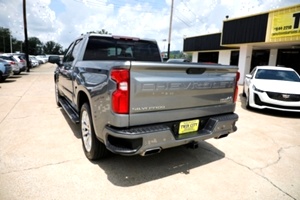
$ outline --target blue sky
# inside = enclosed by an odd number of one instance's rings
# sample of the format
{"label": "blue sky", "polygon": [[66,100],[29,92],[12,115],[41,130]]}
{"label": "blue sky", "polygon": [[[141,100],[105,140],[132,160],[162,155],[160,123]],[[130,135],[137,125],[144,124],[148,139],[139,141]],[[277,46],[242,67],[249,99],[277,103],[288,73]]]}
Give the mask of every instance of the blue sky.
{"label": "blue sky", "polygon": [[65,10],[65,5],[60,1],[62,0],[51,0],[49,7],[50,9],[54,11],[56,15],[58,15],[64,12]]}
{"label": "blue sky", "polygon": [[[66,49],[71,41],[84,33],[103,29],[115,35],[121,35],[155,39],[158,43],[162,51],[166,50],[169,30],[171,0],[74,0],[27,0],[27,25],[29,37],[38,37],[42,42],[53,41],[59,43]],[[174,9],[171,40],[171,50],[183,50],[183,37],[190,37],[194,36],[221,32],[223,21],[227,15],[231,18],[236,18],[280,8],[300,4],[299,0],[197,0],[174,0]],[[22,0],[0,0],[0,27],[9,28],[13,36],[20,40],[24,40],[22,8]]]}

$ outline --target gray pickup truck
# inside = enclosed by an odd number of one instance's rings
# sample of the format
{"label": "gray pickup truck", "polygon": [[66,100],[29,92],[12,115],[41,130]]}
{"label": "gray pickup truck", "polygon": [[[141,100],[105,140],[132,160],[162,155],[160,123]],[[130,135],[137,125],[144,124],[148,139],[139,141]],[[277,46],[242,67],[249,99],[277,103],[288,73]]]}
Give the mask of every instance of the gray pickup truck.
{"label": "gray pickup truck", "polygon": [[238,94],[237,83],[239,77],[238,68],[234,66],[192,63],[163,63],[156,41],[129,37],[86,34],[75,40],[68,48],[62,60],[57,56],[49,56],[49,62],[58,64],[54,74],[55,90],[57,105],[62,107],[74,123],[80,123],[83,147],[86,157],[91,160],[103,158],[110,152],[123,155],[151,155],[159,152],[163,149],[184,145],[196,148],[199,142],[211,138],[222,138],[237,130],[236,123],[238,115],[234,113]]}

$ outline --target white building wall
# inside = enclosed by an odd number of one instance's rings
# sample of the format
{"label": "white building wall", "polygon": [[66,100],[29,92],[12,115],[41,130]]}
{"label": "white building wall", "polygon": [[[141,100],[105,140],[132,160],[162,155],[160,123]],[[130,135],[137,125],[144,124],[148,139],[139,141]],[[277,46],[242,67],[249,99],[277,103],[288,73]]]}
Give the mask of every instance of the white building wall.
{"label": "white building wall", "polygon": [[198,62],[198,52],[193,52],[192,57],[192,62]]}
{"label": "white building wall", "polygon": [[245,75],[249,73],[250,71],[251,60],[252,54],[252,46],[248,45],[241,45],[240,47],[239,60],[238,65],[240,74],[240,78],[238,84],[242,85],[243,84]]}
{"label": "white building wall", "polygon": [[230,64],[231,52],[230,50],[225,50],[227,51],[220,51],[219,53],[218,64],[228,65]]}
{"label": "white building wall", "polygon": [[270,52],[269,61],[268,65],[272,66],[276,66],[277,57],[278,53],[278,49],[271,49]]}

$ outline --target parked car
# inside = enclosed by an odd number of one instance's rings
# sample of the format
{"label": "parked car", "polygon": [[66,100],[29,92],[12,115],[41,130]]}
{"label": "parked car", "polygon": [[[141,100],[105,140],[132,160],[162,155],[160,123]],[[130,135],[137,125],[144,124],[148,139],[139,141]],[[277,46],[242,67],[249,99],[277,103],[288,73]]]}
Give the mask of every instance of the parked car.
{"label": "parked car", "polygon": [[251,73],[246,75],[243,90],[243,94],[246,98],[246,107],[248,108],[267,109],[271,109],[285,111],[300,112],[300,77],[294,69],[290,68],[270,66],[258,66],[253,69]]}
{"label": "parked car", "polygon": [[48,57],[45,55],[38,55],[34,57],[37,57],[35,58],[41,61],[42,63],[43,64],[48,62]]}
{"label": "parked car", "polygon": [[36,66],[40,65],[39,61],[37,60],[35,56],[29,56],[29,59],[31,63],[31,67],[38,67]]}
{"label": "parked car", "polygon": [[20,71],[23,72],[27,70],[27,64],[25,59],[24,59],[19,55],[12,55],[14,59],[17,63],[20,68]]}
{"label": "parked car", "polygon": [[4,55],[0,55],[0,59],[1,59],[9,63],[12,67],[13,74],[16,75],[20,74],[21,70],[20,72],[20,68],[17,62],[13,57],[14,56]]}
{"label": "parked car", "polygon": [[0,82],[1,82],[5,81],[8,77],[12,75],[13,71],[12,73],[12,68],[10,64],[7,62],[3,60],[0,60]]}
{"label": "parked car", "polygon": [[191,62],[189,60],[185,59],[169,59],[165,62],[170,63],[178,63],[187,62]]}

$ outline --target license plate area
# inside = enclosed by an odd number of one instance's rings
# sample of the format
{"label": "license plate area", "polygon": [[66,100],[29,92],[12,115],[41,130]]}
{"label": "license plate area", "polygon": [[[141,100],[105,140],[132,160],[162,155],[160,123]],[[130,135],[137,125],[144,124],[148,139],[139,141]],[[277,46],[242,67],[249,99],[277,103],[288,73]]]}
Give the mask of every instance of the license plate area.
{"label": "license plate area", "polygon": [[198,119],[195,120],[183,121],[179,123],[179,125],[178,134],[180,135],[184,134],[198,131],[200,122],[200,120]]}

